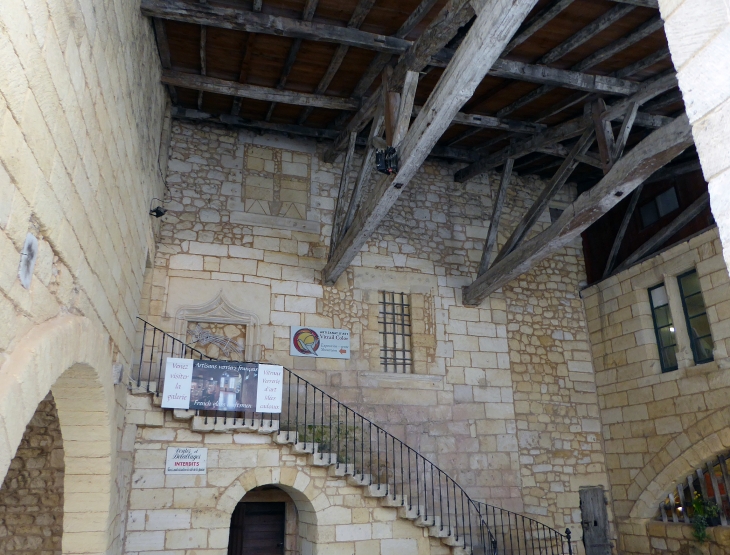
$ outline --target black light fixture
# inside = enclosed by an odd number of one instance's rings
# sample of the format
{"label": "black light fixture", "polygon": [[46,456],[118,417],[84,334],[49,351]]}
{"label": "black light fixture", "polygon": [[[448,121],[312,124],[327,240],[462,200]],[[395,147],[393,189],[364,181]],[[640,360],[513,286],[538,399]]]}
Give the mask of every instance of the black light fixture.
{"label": "black light fixture", "polygon": [[159,218],[166,214],[167,210],[163,208],[161,204],[155,207],[154,210],[152,207],[153,201],[157,200],[161,203],[164,201],[154,197],[151,201],[151,207],[150,205],[149,215]]}

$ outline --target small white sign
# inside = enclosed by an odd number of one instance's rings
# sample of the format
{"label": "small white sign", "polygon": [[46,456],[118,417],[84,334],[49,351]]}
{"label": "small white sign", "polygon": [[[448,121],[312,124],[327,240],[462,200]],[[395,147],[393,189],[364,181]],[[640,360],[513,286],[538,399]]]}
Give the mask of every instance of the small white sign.
{"label": "small white sign", "polygon": [[256,405],[256,412],[271,413],[281,413],[282,409],[283,376],[284,374],[282,366],[263,364],[259,364],[258,375],[258,381]]}
{"label": "small white sign", "polygon": [[193,359],[168,358],[166,363],[165,378],[163,391],[162,406],[165,408],[175,408],[188,409],[190,404],[192,376],[193,376]]}
{"label": "small white sign", "polygon": [[207,471],[207,460],[208,448],[168,447],[165,470],[165,474],[205,474]]}
{"label": "small white sign", "polygon": [[350,359],[350,330],[307,327],[292,326],[290,336],[290,356],[344,359]]}

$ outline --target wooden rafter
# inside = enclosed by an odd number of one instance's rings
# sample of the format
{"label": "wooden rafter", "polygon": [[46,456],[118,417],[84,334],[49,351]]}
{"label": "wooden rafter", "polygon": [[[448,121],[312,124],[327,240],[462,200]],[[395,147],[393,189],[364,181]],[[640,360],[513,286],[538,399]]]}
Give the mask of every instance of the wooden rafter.
{"label": "wooden rafter", "polygon": [[[201,70],[200,75],[205,76],[207,73],[207,60],[206,53],[207,31],[205,26],[201,26],[200,33],[200,60]],[[198,94],[197,104],[198,110],[202,110],[203,96],[204,91],[199,89]]]}
{"label": "wooden rafter", "polygon": [[[405,137],[400,148],[400,168],[396,175],[383,178],[373,189],[358,211],[352,225],[337,246],[323,272],[324,282],[333,284],[354,258],[396,201],[463,104],[467,102],[506,44],[534,5],[536,0],[516,0],[509,2],[498,0],[485,0],[480,7],[480,12],[451,62],[442,75],[421,112],[416,118]],[[428,58],[433,54],[423,47],[420,52]],[[440,48],[443,44],[431,44]]]}
{"label": "wooden rafter", "polygon": [[526,241],[511,253],[495,264],[472,284],[464,288],[463,297],[465,305],[477,305],[489,295],[510,281],[527,271],[539,262],[570,243],[599,218],[606,213],[626,195],[632,192],[655,171],[676,157],[693,143],[690,125],[687,116],[683,115],[667,125],[653,132],[616,163],[609,172],[595,186],[579,196],[550,227],[535,237]]}
{"label": "wooden rafter", "polygon": [[643,188],[647,181],[639,185],[633,193],[628,206],[621,223],[617,234],[615,238],[604,269],[603,278],[606,278],[613,270],[618,253],[621,246],[630,222],[632,218],[641,195]]}
{"label": "wooden rafter", "polygon": [[[459,182],[465,181],[477,175],[502,164],[508,158],[516,158],[535,151],[544,146],[554,144],[582,134],[586,127],[592,124],[591,118],[584,115],[553,127],[532,137],[509,146],[496,153],[485,156],[478,162],[472,164],[456,172],[455,180]],[[639,91],[630,97],[623,99],[610,107],[604,115],[605,121],[611,121],[624,117],[627,108],[631,103],[636,102],[642,105],[649,100],[676,86],[676,75],[670,74],[661,77],[649,83],[643,84]]]}
{"label": "wooden rafter", "polygon": [[[296,38],[293,42],[290,48],[277,84],[275,88],[283,89],[287,81],[294,64],[302,43],[302,38]],[[318,0],[307,0],[302,15],[302,21],[312,21],[318,4]],[[275,102],[270,105],[264,120],[269,122],[276,107]]]}
{"label": "wooden rafter", "polygon": [[709,206],[710,199],[709,192],[706,192],[684,210],[668,224],[648,240],[628,257],[616,270],[619,271],[628,268],[663,245],[673,236],[698,216]]}
{"label": "wooden rafter", "polygon": [[[153,18],[153,22],[160,59],[163,69],[172,69],[170,49],[164,21],[157,18]],[[177,93],[175,87],[171,85],[166,85],[173,104],[177,104]]]}
{"label": "wooden rafter", "polygon": [[502,56],[506,55],[518,46],[526,41],[572,4],[576,0],[555,0],[552,4],[543,10],[532,19],[525,24],[524,29],[515,36],[508,44],[503,51]]}
{"label": "wooden rafter", "polygon": [[[407,71],[413,71],[420,72],[428,63],[434,54],[440,51],[453,37],[461,26],[472,17],[473,11],[467,0],[448,0],[439,13],[412,46],[399,60],[394,69],[389,84],[392,90],[398,90],[402,87]],[[350,120],[324,156],[325,161],[332,162],[345,143],[350,132],[354,130],[361,131],[372,118],[381,94],[380,90],[365,101],[360,109]]]}
{"label": "wooden rafter", "polygon": [[[318,84],[315,90],[315,94],[324,94],[335,76],[349,50],[349,46],[340,44],[337,48],[324,75]],[[348,23],[347,28],[359,29],[370,11],[376,0],[360,0]],[[297,123],[303,124],[312,112],[313,108],[306,108],[298,118]]]}
{"label": "wooden rafter", "polygon": [[494,200],[492,214],[485,243],[477,272],[478,276],[486,272],[489,266],[492,251],[496,243],[498,234],[499,222],[506,198],[506,193],[511,177],[514,164],[514,159],[510,158],[505,162],[497,194]]}
{"label": "wooden rafter", "polygon": [[349,192],[349,179],[352,166],[357,139],[357,132],[352,132],[350,136],[348,148],[343,164],[337,200],[333,218],[330,245],[336,245],[340,238],[344,223],[348,203],[346,199]]}
{"label": "wooden rafter", "polygon": [[575,144],[554,175],[520,221],[499,253],[495,260],[495,264],[516,249],[536,223],[552,200],[568,179],[578,163],[575,157],[579,154],[584,154],[593,142],[595,135],[593,130],[586,130]]}

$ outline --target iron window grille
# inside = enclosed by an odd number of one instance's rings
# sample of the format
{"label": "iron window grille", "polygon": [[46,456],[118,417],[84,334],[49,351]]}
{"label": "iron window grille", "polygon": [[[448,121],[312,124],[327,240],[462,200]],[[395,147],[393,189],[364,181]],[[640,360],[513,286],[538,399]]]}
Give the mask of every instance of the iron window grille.
{"label": "iron window grille", "polygon": [[385,372],[404,373],[410,372],[412,364],[411,351],[411,312],[408,294],[380,291],[379,328],[381,339],[380,359],[382,368]]}
{"label": "iron window grille", "polygon": [[678,280],[686,322],[695,365],[713,361],[713,342],[699,279],[696,269],[679,276]]}
{"label": "iron window grille", "polygon": [[667,290],[665,284],[661,284],[649,289],[649,296],[658,349],[662,372],[674,371],[678,368],[676,352],[677,343],[675,329],[669,304]]}

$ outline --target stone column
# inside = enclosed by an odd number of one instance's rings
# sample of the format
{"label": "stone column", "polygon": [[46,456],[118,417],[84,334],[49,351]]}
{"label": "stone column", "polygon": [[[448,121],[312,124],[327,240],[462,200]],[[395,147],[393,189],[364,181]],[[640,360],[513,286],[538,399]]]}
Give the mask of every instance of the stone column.
{"label": "stone column", "polygon": [[709,184],[712,211],[719,228],[726,264],[730,267],[730,0],[658,0],[664,24],[673,63],[677,71],[680,87],[691,124],[705,179]]}

